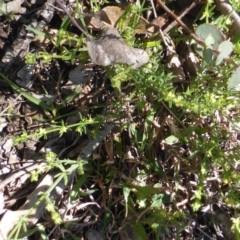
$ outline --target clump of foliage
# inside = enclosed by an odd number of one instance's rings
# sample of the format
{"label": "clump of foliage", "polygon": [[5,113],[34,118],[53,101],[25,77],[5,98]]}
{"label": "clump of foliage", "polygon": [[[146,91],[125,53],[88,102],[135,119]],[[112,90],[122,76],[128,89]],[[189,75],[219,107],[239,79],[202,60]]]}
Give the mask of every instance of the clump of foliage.
{"label": "clump of foliage", "polygon": [[[237,87],[240,83],[240,70],[228,60],[232,57],[235,63],[239,61],[239,54],[233,48],[238,46],[233,42],[224,40],[222,29],[227,29],[229,26],[221,26],[222,22],[214,16],[215,3],[209,0],[200,18],[206,22],[196,28],[196,34],[202,38],[205,46],[190,41],[200,62],[194,78],[188,79],[183,83],[172,82],[174,75],[163,60],[165,46],[154,38],[138,42],[133,32],[135,24],[134,20],[122,33],[125,40],[132,46],[148,46],[149,63],[136,70],[120,64],[104,68],[103,79],[111,83],[111,91],[105,111],[85,116],[80,115],[79,123],[66,125],[60,111],[65,105],[42,102],[34,98],[1,75],[13,88],[33,103],[42,107],[49,117],[47,127],[39,128],[36,132],[29,134],[25,131],[14,140],[17,144],[33,137],[46,138],[55,131],[61,136],[68,131],[76,131],[82,134],[90,134],[92,138],[97,136],[99,127],[111,119],[118,125],[118,132],[110,134],[106,141],[97,153],[101,161],[78,159],[58,159],[55,154],[48,163],[48,169],[61,169],[55,183],[63,179],[67,182],[67,172],[79,169],[69,195],[71,204],[80,200],[101,199],[104,210],[100,211],[103,235],[110,229],[112,239],[117,232],[122,240],[129,234],[128,226],[137,239],[160,239],[171,231],[176,239],[187,229],[194,218],[204,207],[209,206],[218,198],[231,213],[233,234],[239,239],[240,226],[239,221],[239,145],[238,141],[239,121],[238,109],[239,101]],[[53,59],[59,59],[73,63],[78,59],[85,62],[88,58],[83,37],[77,38],[67,32],[68,23],[65,19],[59,31],[57,40],[49,39],[59,52],[55,54],[44,51],[28,55],[25,62],[30,63],[38,61],[49,62]],[[75,222],[64,222],[49,196],[48,192],[41,195],[41,201],[45,201],[54,226],[72,231]],[[63,103],[68,104],[82,91],[77,88],[73,94],[65,98]],[[75,41],[74,48],[60,45],[63,39],[71,43]],[[36,228],[46,239],[47,235],[42,228],[43,224]],[[143,6],[137,5],[141,8],[138,14],[145,12]],[[34,173],[32,178],[37,179],[39,173]],[[102,8],[93,1],[94,8]],[[178,87],[183,84],[184,88]],[[36,33],[46,35],[32,30]]]}

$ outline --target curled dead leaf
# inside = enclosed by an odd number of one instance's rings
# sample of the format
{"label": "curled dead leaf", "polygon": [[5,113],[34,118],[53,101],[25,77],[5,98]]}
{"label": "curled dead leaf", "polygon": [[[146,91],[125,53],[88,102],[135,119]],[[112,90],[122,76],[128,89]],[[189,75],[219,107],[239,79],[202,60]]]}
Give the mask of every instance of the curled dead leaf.
{"label": "curled dead leaf", "polygon": [[[103,28],[105,23],[114,27],[116,27],[120,19],[126,11],[126,9],[122,7],[118,6],[107,6],[91,15],[86,16],[85,19],[86,25],[90,28],[95,30],[99,30]],[[146,27],[148,23],[148,21],[143,18],[144,17],[138,16],[138,22],[136,26],[135,27],[135,33],[140,34],[145,34],[147,33],[147,29]],[[123,27],[124,30],[129,24],[130,19],[128,19],[124,22]]]}
{"label": "curled dead leaf", "polygon": [[136,69],[149,62],[149,58],[148,54],[144,50],[136,48],[129,47],[125,42],[119,33],[117,29],[110,26],[106,26],[101,32],[101,37],[97,40],[91,40],[87,42],[87,46],[89,54],[93,63],[103,66],[107,66],[112,65],[116,63],[121,63],[129,65],[132,69]]}
{"label": "curled dead leaf", "polygon": [[160,30],[158,29],[160,28],[166,23],[168,19],[168,15],[167,14],[163,14],[163,15],[158,17],[154,19],[149,23],[146,26],[146,30],[147,28],[148,33],[153,33]]}

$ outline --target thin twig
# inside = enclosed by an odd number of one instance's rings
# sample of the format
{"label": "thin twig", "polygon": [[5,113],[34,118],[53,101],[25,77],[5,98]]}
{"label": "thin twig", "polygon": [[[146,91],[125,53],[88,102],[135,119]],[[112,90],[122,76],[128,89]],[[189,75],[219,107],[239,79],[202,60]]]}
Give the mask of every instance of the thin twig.
{"label": "thin twig", "polygon": [[[159,33],[164,45],[167,47],[168,47],[168,45],[164,37],[164,35],[161,29],[161,27],[158,28],[159,32]],[[157,15],[155,6],[153,0],[151,0],[151,4],[153,9],[154,17],[157,18]]]}
{"label": "thin twig", "polygon": [[196,42],[205,47],[206,46],[204,41],[188,28],[186,24],[174,13],[160,0],[157,0],[161,8],[167,13],[182,27],[184,31],[188,33]]}
{"label": "thin twig", "polygon": [[[179,19],[181,19],[193,8],[198,4],[197,1],[194,1],[189,7],[185,8],[183,12],[181,14],[180,12]],[[163,30],[163,34],[164,34],[168,33],[171,29],[177,25],[179,23],[175,20],[170,24],[169,24],[167,28]]]}
{"label": "thin twig", "polygon": [[151,0],[151,3],[153,11],[154,17],[157,18],[157,15],[156,8],[155,8],[153,0]]}

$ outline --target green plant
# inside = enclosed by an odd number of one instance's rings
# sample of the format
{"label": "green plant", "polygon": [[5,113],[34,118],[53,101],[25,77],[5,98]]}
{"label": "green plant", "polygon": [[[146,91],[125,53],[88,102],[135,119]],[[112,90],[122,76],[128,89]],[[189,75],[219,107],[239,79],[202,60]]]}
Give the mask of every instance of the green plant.
{"label": "green plant", "polygon": [[[27,54],[25,58],[25,62],[28,64],[32,64],[36,63],[37,60],[41,60],[43,63],[47,63],[52,61],[54,59],[60,59],[64,61],[69,61],[73,63],[75,59],[84,57],[81,53],[86,52],[86,48],[83,47],[83,39],[82,37],[78,37],[71,33],[66,30],[67,27],[69,23],[67,24],[65,20],[57,34],[56,39],[52,38],[49,34],[42,32],[29,26],[26,27],[27,30],[31,31],[44,39],[48,39],[60,53],[61,54],[51,54],[45,51],[37,51],[39,52],[33,54],[31,53]],[[65,44],[71,47],[65,47],[64,44]]]}
{"label": "green plant", "polygon": [[23,238],[32,234],[36,231],[40,231],[44,237],[43,239],[46,239],[46,235],[43,230],[43,224],[39,225],[36,229],[28,230],[28,224],[31,223],[31,217],[29,221],[28,217],[38,208],[38,212],[42,207],[39,206],[45,206],[45,209],[49,212],[51,216],[51,220],[55,225],[59,225],[63,222],[62,217],[59,212],[57,206],[56,208],[55,202],[50,196],[52,191],[55,191],[56,186],[61,182],[64,182],[64,185],[67,185],[69,181],[69,176],[75,173],[81,176],[85,175],[83,169],[87,162],[83,160],[79,159],[77,161],[68,159],[60,160],[54,152],[48,152],[45,157],[46,159],[46,165],[42,171],[37,173],[33,171],[32,175],[36,181],[36,176],[43,172],[52,170],[53,169],[57,169],[61,171],[53,177],[57,178],[56,179],[51,186],[50,185],[46,192],[40,192],[38,198],[37,202],[34,203],[26,214],[18,220],[16,225],[11,232],[8,237],[8,239],[19,239],[19,235]]}
{"label": "green plant", "polygon": [[[238,91],[234,88],[239,85],[240,74],[235,62],[239,62],[239,55],[233,48],[238,46],[236,42],[226,41],[223,33],[228,27],[228,23],[223,23],[223,19],[216,19],[214,15],[216,6],[214,1],[207,1],[200,19],[207,22],[196,27],[196,33],[203,41],[194,44],[200,61],[194,77],[186,75],[183,82],[172,82],[174,75],[167,66],[164,52],[169,47],[162,44],[156,36],[146,39],[136,38],[134,32],[140,18],[145,10],[144,5],[138,2],[129,6],[117,24],[122,36],[130,46],[147,48],[150,59],[149,63],[138,69],[134,70],[125,65],[119,64],[98,69],[98,79],[105,90],[104,95],[90,95],[91,99],[99,97],[98,101],[88,105],[86,114],[74,113],[79,115],[79,122],[67,125],[60,111],[82,91],[77,88],[60,103],[49,103],[40,101],[21,89],[0,73],[0,77],[22,96],[48,112],[47,127],[40,127],[31,134],[23,129],[21,136],[15,136],[15,143],[24,142],[30,138],[46,138],[50,133],[57,132],[60,137],[69,130],[87,134],[94,138],[98,135],[98,128],[106,122],[113,121],[116,125],[117,130],[112,131],[89,161],[78,159],[59,159],[54,153],[47,153],[45,171],[58,170],[54,184],[46,193],[42,193],[39,199],[46,204],[51,217],[52,225],[69,230],[75,224],[64,222],[49,194],[59,181],[68,182],[68,175],[75,171],[79,171],[68,194],[70,203],[81,201],[98,203],[102,207],[96,210],[91,207],[91,212],[96,211],[102,225],[103,233],[107,232],[114,239],[116,233],[126,237],[126,226],[130,226],[137,239],[159,239],[172,230],[175,238],[180,239],[183,231],[190,226],[190,220],[194,219],[203,208],[211,204],[217,193],[221,201],[236,212],[233,218],[232,228],[237,240],[239,236],[239,174],[239,150],[238,139],[239,123],[238,108],[239,104]],[[72,62],[79,58],[78,53],[84,50],[85,37],[78,39],[67,31],[69,20],[65,18],[56,40],[50,39],[48,35],[29,28],[28,29],[49,39],[58,54],[43,52],[28,56],[27,62],[50,61],[54,58]],[[21,228],[26,226],[25,216],[16,227],[11,236],[18,237]],[[46,240],[47,235],[43,230],[45,223],[24,234],[29,235],[38,230]],[[90,1],[90,6],[95,10],[102,9],[98,1]],[[42,172],[36,170],[32,175],[32,180],[36,181]],[[64,38],[70,44],[65,47],[60,44]],[[72,48],[72,41],[78,45],[76,50]],[[173,42],[179,43],[179,37],[173,38]],[[182,33],[181,38],[190,38]],[[88,57],[85,53],[81,60]],[[127,20],[128,26],[124,27]],[[96,85],[95,80],[91,85]],[[85,169],[91,169],[86,173]],[[81,223],[82,219],[76,219]]]}

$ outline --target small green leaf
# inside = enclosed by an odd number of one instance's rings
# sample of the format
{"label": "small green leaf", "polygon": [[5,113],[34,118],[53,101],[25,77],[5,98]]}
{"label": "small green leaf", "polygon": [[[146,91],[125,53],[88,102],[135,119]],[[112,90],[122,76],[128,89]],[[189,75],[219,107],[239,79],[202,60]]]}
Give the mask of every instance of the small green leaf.
{"label": "small green leaf", "polygon": [[147,186],[143,186],[132,184],[125,183],[124,186],[130,189],[133,188],[135,188],[136,189],[138,193],[140,193],[144,195],[153,194],[159,193],[159,190],[156,188],[151,187]]}
{"label": "small green leaf", "polygon": [[176,136],[172,135],[170,136],[165,139],[166,143],[170,145],[178,142],[178,138]]}
{"label": "small green leaf", "polygon": [[233,49],[233,44],[231,42],[227,41],[223,41],[223,42],[219,44],[218,49],[220,51],[220,55],[221,54],[225,57],[230,55]]}
{"label": "small green leaf", "polygon": [[208,48],[212,48],[213,44],[214,46],[215,41],[211,34],[209,34],[205,40],[205,43]]}
{"label": "small green leaf", "polygon": [[237,69],[230,79],[228,83],[228,89],[232,89],[236,87],[240,84],[240,67],[237,68]]}
{"label": "small green leaf", "polygon": [[130,193],[130,188],[129,188],[125,186],[123,188],[123,193],[125,202],[127,203],[128,202],[128,198]]}
{"label": "small green leaf", "polygon": [[211,49],[209,48],[207,48],[203,50],[203,58],[206,62],[210,64],[211,63],[213,62],[214,58],[214,56]]}
{"label": "small green leaf", "polygon": [[220,65],[222,62],[224,58],[224,55],[221,53],[217,56],[216,63],[215,62],[216,66]]}
{"label": "small green leaf", "polygon": [[136,239],[140,240],[144,240],[148,239],[147,235],[145,231],[145,229],[141,223],[140,222],[136,222],[133,226],[133,229],[136,236]]}
{"label": "small green leaf", "polygon": [[219,29],[214,26],[210,24],[202,24],[196,28],[196,34],[200,37],[205,41],[209,36],[210,35],[214,40],[214,42],[212,47],[213,49],[217,49],[218,46],[221,42],[225,40],[223,35]]}
{"label": "small green leaf", "polygon": [[236,51],[237,49],[238,54],[240,54],[240,42],[236,42],[235,45]]}
{"label": "small green leaf", "polygon": [[162,204],[163,194],[154,194],[152,197],[152,201],[151,208],[158,208],[162,206]]}
{"label": "small green leaf", "polygon": [[126,81],[127,81],[127,77],[126,73],[122,72],[119,72],[121,73],[117,73],[114,77],[112,77],[111,81],[112,87],[117,88],[119,91],[121,88],[121,84]]}
{"label": "small green leaf", "polygon": [[216,50],[218,49],[218,45],[225,40],[223,35],[219,29],[218,29],[214,26],[210,24],[202,24],[196,28],[196,35],[197,35],[205,42],[207,50],[202,46],[198,44],[195,44],[194,47],[196,51],[200,56],[204,58],[204,60],[208,63],[212,63],[214,58],[214,56],[211,51],[211,49],[215,49]]}
{"label": "small green leaf", "polygon": [[30,26],[26,26],[26,30],[31,31],[37,35],[41,36],[45,38],[46,36],[47,35],[43,32]]}
{"label": "small green leaf", "polygon": [[232,41],[233,42],[238,53],[239,55],[240,53],[240,35],[235,35]]}
{"label": "small green leaf", "polygon": [[74,186],[70,195],[71,197],[71,201],[75,201],[79,196],[80,189],[82,185],[83,185],[87,178],[88,178],[89,174],[85,174],[81,176],[78,180]]}
{"label": "small green leaf", "polygon": [[72,93],[67,96],[64,100],[65,103],[69,103],[71,101],[78,95],[79,95],[82,90],[82,88],[81,87],[77,87]]}
{"label": "small green leaf", "polygon": [[91,189],[93,190],[89,190],[85,192],[81,192],[80,191],[79,196],[84,196],[82,197],[87,196],[88,196],[98,191],[97,189]]}

